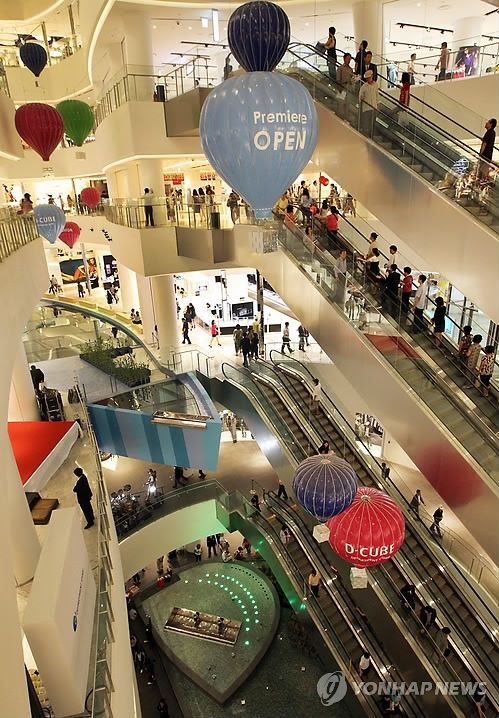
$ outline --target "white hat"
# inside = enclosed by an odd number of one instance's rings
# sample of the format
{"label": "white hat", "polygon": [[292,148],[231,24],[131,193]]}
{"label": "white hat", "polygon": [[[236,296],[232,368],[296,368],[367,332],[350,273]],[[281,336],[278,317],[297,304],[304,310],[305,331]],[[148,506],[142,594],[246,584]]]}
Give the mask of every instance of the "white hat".
{"label": "white hat", "polygon": [[364,74],[364,79],[368,79],[374,75],[373,71],[369,69]]}

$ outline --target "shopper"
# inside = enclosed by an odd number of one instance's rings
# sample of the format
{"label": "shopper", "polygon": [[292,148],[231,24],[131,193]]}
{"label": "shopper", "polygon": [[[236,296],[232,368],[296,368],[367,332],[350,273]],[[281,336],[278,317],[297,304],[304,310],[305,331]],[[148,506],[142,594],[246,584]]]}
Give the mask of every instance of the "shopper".
{"label": "shopper", "polygon": [[417,489],[410,503],[410,507],[416,515],[419,520],[420,516],[420,508],[421,504],[425,505],[425,502],[422,496],[420,489]]}
{"label": "shopper", "polygon": [[319,592],[321,581],[321,579],[317,573],[316,569],[312,569],[308,577],[308,585],[312,593],[315,597],[319,597]]}
{"label": "shopper", "polygon": [[436,305],[433,316],[432,321],[434,328],[434,333],[436,345],[439,346],[441,343],[441,337],[445,330],[446,307],[444,301],[442,297],[437,297],[435,300],[435,305]]}
{"label": "shopper", "polygon": [[398,268],[396,264],[391,264],[387,275],[385,279],[382,301],[386,311],[392,316],[396,316],[398,304],[398,294],[401,278]]}
{"label": "shopper", "polygon": [[282,336],[282,340],[281,353],[285,354],[285,350],[287,347],[289,354],[293,353],[293,350],[291,348],[290,339],[289,326],[289,322],[285,322],[285,327],[284,325]]}
{"label": "shopper", "polygon": [[208,558],[211,558],[212,551],[214,556],[218,555],[217,554],[216,548],[217,544],[215,535],[211,535],[207,537],[206,541],[208,552]]}
{"label": "shopper", "polygon": [[341,305],[344,305],[347,276],[347,250],[342,248],[335,262],[333,270],[335,281],[335,289],[333,297],[333,301]]}
{"label": "shopper", "polygon": [[407,72],[402,73],[401,84],[399,99],[399,103],[404,107],[409,107],[410,101],[410,86],[411,88],[410,74]]}
{"label": "shopper", "polygon": [[425,631],[429,631],[432,625],[435,623],[436,619],[437,613],[436,609],[428,605],[421,607],[419,616],[422,626],[420,633],[424,636]]}
{"label": "shopper", "polygon": [[189,321],[186,314],[184,317],[182,323],[182,335],[183,337],[182,344],[191,344],[191,341],[189,337],[189,330],[190,326]]}
{"label": "shopper", "polygon": [[77,281],[77,286],[78,296],[79,298],[83,298],[85,295],[85,291],[83,283],[80,278]]}
{"label": "shopper", "polygon": [[243,334],[242,330],[239,324],[237,324],[233,332],[233,338],[235,353],[236,356],[239,356],[241,349],[241,345]]}
{"label": "shopper", "polygon": [[31,196],[29,193],[25,193],[20,203],[21,212],[19,213],[26,214],[33,210],[33,201],[31,200]]}
{"label": "shopper", "polygon": [[311,221],[312,217],[310,210],[311,202],[310,194],[308,189],[304,187],[300,200],[300,206],[299,206],[304,222],[308,223]]}
{"label": "shopper", "polygon": [[305,332],[304,327],[300,324],[297,331],[298,331],[299,340],[298,345],[298,350],[304,352],[305,352]]}
{"label": "shopper", "polygon": [[478,171],[480,177],[484,179],[489,177],[490,163],[492,160],[496,136],[495,127],[496,129],[497,121],[495,118],[491,118],[486,122],[485,127],[486,132],[483,136],[479,154],[481,159]]}
{"label": "shopper", "polygon": [[365,58],[364,73],[370,70],[373,72],[373,78],[376,83],[378,76],[377,65],[372,62],[372,52],[368,49],[365,54]]}
{"label": "shopper", "polygon": [[437,633],[435,637],[435,642],[437,650],[434,654],[434,658],[438,664],[443,658],[449,658],[451,651],[449,644],[449,636],[451,633],[451,629],[448,627],[442,627]]}
{"label": "shopper", "polygon": [[253,359],[256,361],[259,359],[259,337],[258,332],[253,331],[251,337],[251,347]]}
{"label": "shopper", "polygon": [[255,491],[252,493],[251,500],[250,498],[251,503],[257,511],[261,512],[260,504],[260,500],[258,495]]}
{"label": "shopper", "polygon": [[330,206],[329,210],[330,212],[325,219],[324,222],[327,233],[328,239],[328,247],[329,251],[335,249],[338,245],[339,210],[334,206]]}
{"label": "shopper", "polygon": [[337,63],[336,40],[335,34],[336,30],[335,27],[329,27],[329,31],[328,38],[325,44],[326,54],[327,52],[327,60],[329,76],[332,80],[336,80],[336,67]]}
{"label": "shopper", "polygon": [[247,538],[245,536],[243,539],[242,547],[245,551],[247,555],[247,556],[251,556],[251,544]]}
{"label": "shopper", "polygon": [[277,494],[278,498],[283,498],[284,500],[288,500],[288,495],[284,484],[280,477],[279,479],[278,477],[278,490]]}
{"label": "shopper", "polygon": [[187,482],[187,478],[183,472],[183,467],[175,466],[174,469],[174,483],[173,488],[175,489],[185,485]]}
{"label": "shopper", "polygon": [[231,218],[234,225],[240,218],[240,214],[239,197],[235,191],[232,189],[227,201],[227,206],[230,210]]}
{"label": "shopper", "polygon": [[318,454],[326,455],[328,454],[330,450],[330,446],[328,441],[323,441],[321,445],[318,448]]}
{"label": "shopper", "polygon": [[410,85],[415,85],[416,63],[417,58],[416,53],[412,53],[409,61],[407,67],[407,72],[409,76]]}
{"label": "shopper", "polygon": [[371,666],[371,657],[368,652],[364,652],[359,660],[358,668],[361,680],[364,680],[367,676],[370,670]]}
{"label": "shopper", "polygon": [[286,546],[290,542],[292,537],[290,532],[287,526],[284,524],[281,528],[279,533],[281,542]]}
{"label": "shopper", "polygon": [[443,507],[439,506],[433,514],[433,522],[430,527],[430,531],[435,535],[438,535],[438,537],[442,538],[442,533],[440,528],[440,524],[443,519]]}
{"label": "shopper", "polygon": [[387,479],[389,479],[390,473],[390,467],[385,463],[387,462],[382,462],[381,465],[381,474],[382,478]]}
{"label": "shopper", "polygon": [[407,583],[400,589],[400,593],[402,597],[401,602],[403,608],[410,608],[415,611],[416,605],[416,585]]}
{"label": "shopper", "polygon": [[221,346],[219,338],[219,330],[215,320],[214,318],[211,322],[210,332],[211,334],[211,338],[209,343],[209,347],[211,348],[214,340],[216,340],[216,342],[219,347]]}
{"label": "shopper", "polygon": [[449,60],[450,52],[448,49],[447,42],[441,42],[441,50],[439,59],[435,67],[435,70],[440,70],[436,81],[441,81],[446,79],[447,71]]}
{"label": "shopper", "polygon": [[481,348],[482,335],[477,334],[473,336],[472,342],[470,347],[467,353],[467,366],[469,371],[475,376],[478,359],[480,354]]}
{"label": "shopper", "polygon": [[458,349],[458,357],[462,363],[467,363],[467,355],[472,343],[472,329],[471,325],[467,325],[463,327],[462,332],[461,338],[459,342]]}
{"label": "shopper", "polygon": [[143,200],[144,206],[146,227],[150,226],[154,227],[153,199],[153,196],[151,191],[147,186],[144,190]]}
{"label": "shopper", "polygon": [[412,329],[413,333],[418,333],[422,331],[424,327],[424,322],[423,317],[427,296],[428,287],[426,275],[422,274],[418,278],[418,286],[415,293],[414,302],[414,315]]}
{"label": "shopper", "polygon": [[362,77],[364,76],[365,68],[365,60],[366,52],[368,45],[368,41],[363,39],[359,45],[359,48],[355,58],[355,75]]}
{"label": "shopper", "polygon": [[82,468],[78,466],[73,473],[78,478],[73,490],[76,495],[77,500],[84,515],[87,522],[84,528],[87,529],[91,528],[94,524],[94,514],[91,501],[93,495],[87,478]]}
{"label": "shopper", "polygon": [[241,349],[243,357],[243,364],[245,367],[249,367],[248,357],[250,356],[252,347],[251,346],[251,342],[247,331],[243,331],[241,342]]}
{"label": "shopper", "polygon": [[54,274],[52,274],[50,278],[49,283],[48,293],[51,294],[55,295],[57,294],[58,282]]}
{"label": "shopper", "polygon": [[403,277],[401,283],[401,320],[407,321],[410,303],[410,299],[412,292],[413,279],[412,275],[412,271],[410,267],[406,266],[403,270]]}
{"label": "shopper", "polygon": [[313,385],[310,396],[310,409],[313,414],[318,414],[320,405],[321,395],[322,388],[319,379],[315,378],[313,380]]}
{"label": "shopper", "polygon": [[379,92],[377,83],[374,79],[374,75],[372,70],[367,70],[363,76],[365,81],[361,86],[359,92],[360,114],[360,131],[370,137],[373,135],[379,101]]}
{"label": "shopper", "polygon": [[169,711],[166,702],[164,698],[161,698],[158,704],[157,709],[158,714],[160,718],[169,718]]}
{"label": "shopper", "polygon": [[481,390],[484,396],[488,396],[490,392],[490,383],[493,373],[495,354],[495,349],[493,345],[487,345],[484,349],[484,355],[480,363],[478,372],[479,374]]}

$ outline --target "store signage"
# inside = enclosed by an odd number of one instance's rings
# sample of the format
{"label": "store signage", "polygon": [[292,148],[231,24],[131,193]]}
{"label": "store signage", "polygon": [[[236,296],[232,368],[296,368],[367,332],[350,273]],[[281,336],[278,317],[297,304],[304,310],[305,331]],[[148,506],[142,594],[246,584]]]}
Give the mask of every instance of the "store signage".
{"label": "store signage", "polygon": [[163,175],[163,179],[165,184],[181,185],[184,182],[185,178],[183,173],[169,173]]}
{"label": "store signage", "polygon": [[216,179],[216,174],[212,172],[201,172],[200,175],[200,180],[204,182],[209,181],[214,182]]}

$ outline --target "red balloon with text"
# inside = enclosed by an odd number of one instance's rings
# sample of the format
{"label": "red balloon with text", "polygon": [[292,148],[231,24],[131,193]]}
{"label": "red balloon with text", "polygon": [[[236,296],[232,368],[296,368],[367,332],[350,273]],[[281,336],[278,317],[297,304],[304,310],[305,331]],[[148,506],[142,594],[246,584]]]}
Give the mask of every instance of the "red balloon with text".
{"label": "red balloon with text", "polygon": [[22,140],[39,154],[43,161],[49,161],[52,153],[63,137],[64,130],[62,117],[57,110],[49,105],[41,103],[29,103],[19,107],[15,114],[15,127]]}
{"label": "red balloon with text", "polygon": [[64,228],[60,234],[59,239],[71,249],[78,240],[81,231],[80,227],[75,223],[70,221],[65,224]]}
{"label": "red balloon with text", "polygon": [[91,209],[95,209],[99,203],[101,196],[100,191],[93,187],[87,187],[82,190],[80,196],[81,202]]}
{"label": "red balloon with text", "polygon": [[353,501],[346,510],[328,520],[326,524],[330,530],[329,542],[336,553],[349,563],[359,568],[365,568],[385,562],[397,553],[404,540],[405,524],[403,515],[397,503],[385,493],[369,487],[359,487]]}

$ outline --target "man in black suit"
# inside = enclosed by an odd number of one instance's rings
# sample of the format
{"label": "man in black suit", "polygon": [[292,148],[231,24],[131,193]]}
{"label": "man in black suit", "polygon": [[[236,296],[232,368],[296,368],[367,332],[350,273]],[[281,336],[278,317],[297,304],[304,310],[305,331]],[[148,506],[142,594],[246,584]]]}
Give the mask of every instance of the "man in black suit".
{"label": "man in black suit", "polygon": [[93,495],[87,478],[82,468],[78,467],[73,472],[77,479],[77,481],[72,491],[76,494],[77,500],[84,515],[87,522],[87,525],[83,528],[88,529],[94,525],[94,513],[91,503],[91,499]]}

